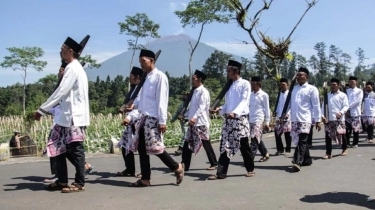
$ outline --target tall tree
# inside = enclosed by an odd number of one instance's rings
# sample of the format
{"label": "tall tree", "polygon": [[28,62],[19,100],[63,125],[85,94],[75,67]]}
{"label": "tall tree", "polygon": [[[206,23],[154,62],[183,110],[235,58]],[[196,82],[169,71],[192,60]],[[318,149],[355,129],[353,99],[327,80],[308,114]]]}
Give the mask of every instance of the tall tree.
{"label": "tall tree", "polygon": [[203,69],[202,71],[206,74],[208,78],[214,78],[219,80],[221,85],[225,85],[226,81],[226,69],[228,60],[232,58],[232,56],[230,55],[217,50],[216,49],[206,61],[202,68]]}
{"label": "tall tree", "polygon": [[[148,39],[154,38],[158,38],[160,37],[157,31],[160,27],[159,24],[154,23],[145,13],[137,13],[133,16],[129,16],[127,15],[124,22],[119,22],[118,24],[120,27],[120,34],[124,34],[133,37],[133,39],[129,39],[128,42],[128,50],[132,50],[133,51],[132,58],[131,57],[129,72],[132,67],[132,65],[136,49],[137,50],[143,49],[146,47],[143,45],[138,43],[140,38],[150,38]],[[148,42],[147,40],[146,44],[146,46]]]}
{"label": "tall tree", "polygon": [[200,30],[197,41],[194,45],[189,40],[190,50],[189,48],[190,53],[189,64],[189,76],[191,79],[192,75],[191,65],[193,56],[196,49],[199,44],[205,25],[215,22],[220,23],[228,23],[231,17],[231,13],[228,13],[228,8],[223,2],[223,0],[194,0],[189,2],[189,3],[184,11],[176,11],[174,12],[181,20],[184,28],[188,25],[195,27],[196,25],[200,25]]}
{"label": "tall tree", "polygon": [[[272,61],[272,68],[268,67],[268,65],[264,64],[266,73],[271,77],[277,80],[280,78],[280,66],[285,58],[292,59],[288,51],[289,47],[291,43],[291,37],[298,26],[305,16],[308,11],[317,3],[317,0],[306,0],[307,4],[307,8],[286,38],[274,39],[272,39],[263,32],[259,31],[258,26],[260,22],[261,14],[266,10],[270,8],[274,0],[263,0],[263,7],[258,10],[254,15],[250,17],[249,8],[253,5],[254,0],[247,1],[247,3],[243,3],[239,0],[227,0],[226,3],[236,13],[236,19],[241,28],[246,31],[249,35],[253,43],[256,47],[258,51],[264,55]],[[257,41],[257,37],[261,37],[261,42]],[[276,73],[271,73],[274,71]]]}
{"label": "tall tree", "polygon": [[86,67],[85,66],[91,69],[94,68],[98,68],[102,65],[100,64],[98,64],[96,60],[91,57],[91,55],[86,55],[84,56],[80,56],[78,59],[81,64],[86,64],[82,67]]}
{"label": "tall tree", "polygon": [[369,59],[365,57],[365,53],[363,49],[359,47],[356,51],[355,53],[357,57],[357,65],[354,71],[354,75],[358,77],[363,77],[363,72],[365,68],[364,61],[365,59]]}
{"label": "tall tree", "polygon": [[41,48],[37,47],[25,47],[19,48],[15,47],[7,48],[8,52],[9,50],[10,55],[4,57],[4,61],[0,64],[3,68],[12,68],[14,71],[19,70],[23,71],[23,76],[21,73],[21,76],[23,80],[23,113],[25,116],[26,112],[26,82],[27,72],[29,68],[32,68],[39,72],[43,70],[43,69],[47,64],[47,62],[38,60],[39,58],[43,56],[44,52]]}

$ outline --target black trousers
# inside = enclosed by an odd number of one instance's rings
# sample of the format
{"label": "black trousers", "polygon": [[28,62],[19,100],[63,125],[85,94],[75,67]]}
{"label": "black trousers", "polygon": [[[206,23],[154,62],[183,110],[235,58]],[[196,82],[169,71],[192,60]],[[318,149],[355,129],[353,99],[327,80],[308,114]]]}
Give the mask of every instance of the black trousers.
{"label": "black trousers", "polygon": [[[57,175],[57,161],[56,157],[50,157],[50,162],[51,174],[53,175]],[[70,153],[67,153],[66,156],[66,157],[73,165],[73,161]]]}
{"label": "black trousers", "polygon": [[354,132],[353,129],[352,124],[347,122],[345,122],[346,126],[346,135],[347,145],[350,145],[351,132],[352,133],[353,131],[353,143],[352,145],[358,145],[359,139],[359,130],[358,132]]}
{"label": "black trousers", "polygon": [[[332,155],[332,140],[327,133],[326,135],[325,133],[325,139],[326,151],[326,155]],[[342,135],[342,147],[341,147],[343,151],[347,149],[347,146],[346,135]]]}
{"label": "black trousers", "polygon": [[312,146],[312,144],[313,130],[314,126],[312,125],[310,129],[310,133],[308,134],[308,138],[307,142],[309,146]]}
{"label": "black trousers", "polygon": [[134,153],[130,151],[129,152],[126,156],[126,152],[125,148],[122,147],[122,154],[125,164],[125,171],[124,169],[123,173],[130,174],[135,174],[135,164]]}
{"label": "black trousers", "polygon": [[301,166],[307,166],[312,164],[312,159],[310,156],[308,145],[307,140],[308,142],[308,134],[304,133],[300,133],[302,134],[299,134],[299,141],[297,146],[295,149],[294,155],[293,158],[292,163],[297,164]]}
{"label": "black trousers", "polygon": [[[275,129],[275,136],[277,151],[280,152],[284,152],[284,147],[281,136],[283,134],[279,135],[277,133]],[[285,141],[286,143],[285,152],[288,152],[288,154],[291,150],[291,139],[290,132],[284,132]]]}
{"label": "black trousers", "polygon": [[373,139],[373,135],[374,131],[373,132],[374,126],[374,124],[370,124],[372,125],[368,125],[366,131],[367,129],[368,139],[371,140]]}
{"label": "black trousers", "polygon": [[85,184],[85,156],[83,144],[83,140],[79,142],[73,142],[69,144],[65,145],[67,146],[67,152],[58,156],[56,156],[57,166],[57,171],[58,179],[60,183],[68,183],[68,175],[67,164],[66,160],[69,156],[70,154],[70,159],[76,170],[75,177],[75,183],[80,184],[78,185],[84,186]]}
{"label": "black trousers", "polygon": [[[253,139],[249,145],[249,140],[246,136],[246,138],[241,138],[240,141],[240,151],[242,155],[245,167],[248,173],[249,172],[253,172],[254,170],[254,158],[257,151],[257,143],[253,142]],[[226,176],[228,171],[230,160],[228,157],[226,152],[225,152],[221,154],[219,158],[217,172],[217,176],[227,177]]]}
{"label": "black trousers", "polygon": [[[261,141],[260,139],[260,143],[259,144],[257,140],[256,139],[256,138],[253,138],[256,140],[254,140],[256,142],[257,148],[262,156],[265,157],[268,153],[268,151],[262,139]],[[252,139],[251,141],[253,142],[253,141]]]}
{"label": "black trousers", "polygon": [[[202,144],[204,149],[205,149],[207,157],[210,163],[210,166],[217,166],[218,164],[216,156],[213,149],[210,141],[208,140],[202,140]],[[185,171],[188,171],[190,167],[192,154],[194,152],[189,149],[189,143],[185,141],[183,146],[182,157],[182,163],[184,163],[185,167]]]}
{"label": "black trousers", "polygon": [[[148,155],[147,155],[145,143],[145,137],[144,130],[142,127],[139,132],[139,139],[138,150],[140,162],[141,172],[142,176],[141,180],[150,180],[151,178],[150,160],[150,156]],[[172,171],[174,171],[178,169],[179,165],[165,150],[163,153],[155,155],[171,170]]]}

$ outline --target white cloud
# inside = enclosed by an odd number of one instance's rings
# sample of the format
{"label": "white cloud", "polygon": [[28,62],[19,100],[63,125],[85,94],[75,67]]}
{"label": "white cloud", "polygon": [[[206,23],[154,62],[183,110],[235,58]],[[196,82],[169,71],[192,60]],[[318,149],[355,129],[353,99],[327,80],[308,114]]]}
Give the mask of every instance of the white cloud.
{"label": "white cloud", "polygon": [[245,44],[238,42],[240,41],[234,42],[230,42],[222,41],[216,42],[218,41],[210,41],[206,42],[203,42],[208,45],[216,48],[222,51],[236,55],[247,58],[253,57],[254,54],[256,50],[255,46],[251,44]]}
{"label": "white cloud", "polygon": [[171,11],[173,11],[173,12],[177,10],[185,10],[187,6],[187,4],[183,2],[171,1],[169,5]]}
{"label": "white cloud", "polygon": [[181,28],[177,30],[174,34],[175,35],[183,34],[184,32],[184,28],[181,27]]}

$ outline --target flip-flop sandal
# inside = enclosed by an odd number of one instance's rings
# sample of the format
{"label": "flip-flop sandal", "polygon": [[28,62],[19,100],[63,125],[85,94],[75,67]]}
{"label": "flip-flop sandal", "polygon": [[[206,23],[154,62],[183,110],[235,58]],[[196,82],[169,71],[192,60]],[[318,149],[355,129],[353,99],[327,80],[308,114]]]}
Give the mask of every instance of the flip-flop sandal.
{"label": "flip-flop sandal", "polygon": [[55,182],[48,185],[47,185],[46,189],[50,191],[54,191],[61,190],[66,187],[68,187],[67,185],[63,185],[56,181]]}
{"label": "flip-flop sandal", "polygon": [[72,185],[65,187],[61,190],[62,193],[66,193],[79,192],[85,191],[85,190],[84,186],[82,186],[76,183],[72,183]]}
{"label": "flip-flop sandal", "polygon": [[123,171],[124,172],[117,172],[116,176],[123,177],[133,177],[136,175],[128,173],[127,173]]}
{"label": "flip-flop sandal", "polygon": [[269,161],[267,160],[271,157],[263,157],[258,161],[260,162],[264,162]]}
{"label": "flip-flop sandal", "polygon": [[127,186],[132,187],[147,187],[151,186],[151,184],[147,184],[149,185],[143,183],[140,178],[139,180],[135,181],[137,182],[131,183]]}
{"label": "flip-flop sandal", "polygon": [[244,176],[247,177],[253,177],[255,174],[254,170],[253,172],[249,172]]}
{"label": "flip-flop sandal", "polygon": [[216,175],[212,175],[208,177],[207,180],[212,180],[225,179],[226,177]]}
{"label": "flip-flop sandal", "polygon": [[176,184],[178,185],[182,183],[184,175],[184,170],[185,166],[184,163],[181,163],[182,167],[181,171],[177,171],[176,169],[175,173],[176,179]]}
{"label": "flip-flop sandal", "polygon": [[85,175],[87,175],[91,172],[94,167],[95,166],[89,166],[91,167],[85,170]]}
{"label": "flip-flop sandal", "polygon": [[217,166],[211,166],[206,169],[207,170],[216,170],[217,168]]}

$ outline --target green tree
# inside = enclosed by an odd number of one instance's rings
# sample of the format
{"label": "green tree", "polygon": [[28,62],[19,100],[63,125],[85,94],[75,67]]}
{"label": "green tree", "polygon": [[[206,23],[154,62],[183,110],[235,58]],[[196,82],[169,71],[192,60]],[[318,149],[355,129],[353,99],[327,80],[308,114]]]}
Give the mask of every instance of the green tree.
{"label": "green tree", "polygon": [[[239,0],[227,0],[226,3],[236,14],[236,20],[240,27],[248,33],[253,43],[256,47],[259,52],[267,57],[272,63],[272,67],[270,67],[266,64],[262,65],[267,68],[263,69],[272,79],[279,80],[281,73],[280,66],[285,58],[290,58],[290,54],[288,52],[289,47],[291,43],[291,37],[298,26],[303,19],[306,14],[317,2],[317,0],[306,0],[307,4],[307,8],[286,38],[272,39],[263,32],[260,31],[258,27],[260,22],[261,15],[264,11],[269,9],[274,1],[272,0],[263,0],[263,6],[252,16],[250,16],[249,8],[252,6],[253,0],[243,3]],[[260,36],[261,42],[257,41]],[[260,60],[264,62],[264,59]],[[271,72],[275,71],[275,73]]]}
{"label": "green tree", "polygon": [[130,69],[132,68],[133,58],[134,60],[135,51],[141,49],[145,48],[145,46],[138,43],[139,42],[139,38],[158,38],[160,37],[157,31],[160,27],[159,24],[154,23],[153,21],[148,18],[147,14],[143,13],[137,13],[133,16],[129,16],[127,15],[124,22],[119,22],[118,24],[120,27],[120,34],[124,34],[132,37],[135,39],[129,39],[128,42],[128,50],[132,50],[133,52],[132,57],[130,63]]}
{"label": "green tree", "polygon": [[200,30],[197,41],[194,45],[189,40],[190,50],[189,48],[190,53],[189,64],[188,63],[189,69],[189,78],[193,77],[192,76],[191,64],[194,53],[199,44],[205,25],[215,22],[220,23],[228,23],[231,17],[231,13],[228,13],[228,8],[223,0],[194,0],[189,2],[189,3],[184,11],[176,11],[174,12],[181,20],[184,28],[188,25],[195,27],[196,25],[200,25]]}
{"label": "green tree", "polygon": [[357,57],[357,66],[355,67],[354,74],[355,76],[361,78],[361,80],[364,76],[365,65],[364,64],[365,59],[369,59],[365,57],[365,53],[363,49],[359,47],[356,51],[355,53]]}
{"label": "green tree", "polygon": [[84,68],[85,66],[91,69],[94,68],[100,68],[101,64],[98,64],[96,60],[91,57],[91,55],[84,55],[86,56],[81,56],[78,58],[79,62],[83,65]]}
{"label": "green tree", "polygon": [[214,78],[221,82],[220,83],[221,85],[225,85],[226,81],[226,69],[228,61],[228,60],[232,58],[232,56],[230,55],[217,50],[216,49],[206,61],[202,68],[202,71],[206,74],[208,78]]}
{"label": "green tree", "polygon": [[47,64],[47,62],[38,60],[39,58],[43,56],[44,52],[41,48],[37,47],[25,47],[19,48],[15,47],[7,48],[8,52],[9,50],[10,55],[4,57],[4,61],[0,64],[3,68],[12,68],[14,71],[19,70],[23,71],[23,75],[20,76],[23,78],[23,113],[25,116],[26,112],[26,82],[27,72],[29,68],[33,68],[37,71],[42,71],[43,69]]}

